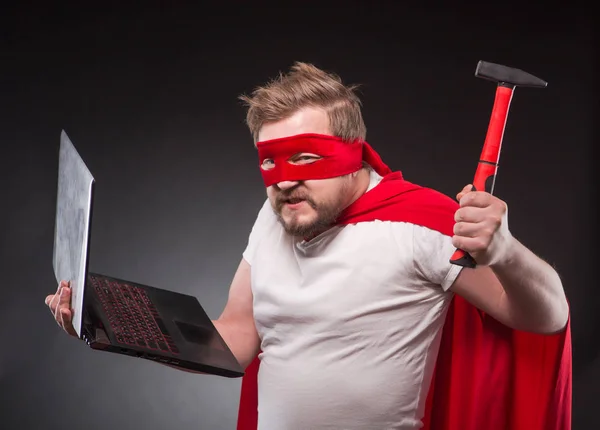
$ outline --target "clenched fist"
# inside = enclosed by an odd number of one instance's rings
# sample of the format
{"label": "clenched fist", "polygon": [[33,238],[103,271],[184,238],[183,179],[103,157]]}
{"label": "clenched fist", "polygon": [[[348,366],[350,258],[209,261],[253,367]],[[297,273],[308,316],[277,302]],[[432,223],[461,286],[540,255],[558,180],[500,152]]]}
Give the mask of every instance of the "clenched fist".
{"label": "clenched fist", "polygon": [[509,230],[507,217],[508,211],[507,203],[489,193],[481,191],[471,191],[471,184],[465,186],[457,196],[460,206],[455,215],[454,235],[452,241],[454,246],[470,254],[478,264],[491,266],[503,259],[513,242],[513,238]]}

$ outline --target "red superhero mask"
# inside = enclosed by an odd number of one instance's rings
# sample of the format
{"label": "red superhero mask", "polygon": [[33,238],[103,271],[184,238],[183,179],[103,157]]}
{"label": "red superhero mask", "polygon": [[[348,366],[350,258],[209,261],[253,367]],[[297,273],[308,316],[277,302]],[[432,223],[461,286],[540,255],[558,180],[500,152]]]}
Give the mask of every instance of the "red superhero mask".
{"label": "red superhero mask", "polygon": [[[363,161],[367,162],[376,172],[383,176],[391,172],[388,166],[384,164],[379,156],[367,142],[359,140],[350,143],[334,136],[308,133],[264,141],[257,142],[260,170],[266,187],[284,181],[296,181],[322,179],[337,177],[358,171],[362,166]],[[316,154],[322,158],[307,164],[292,164],[293,157],[305,153]],[[265,164],[265,160],[271,160],[271,163]]]}

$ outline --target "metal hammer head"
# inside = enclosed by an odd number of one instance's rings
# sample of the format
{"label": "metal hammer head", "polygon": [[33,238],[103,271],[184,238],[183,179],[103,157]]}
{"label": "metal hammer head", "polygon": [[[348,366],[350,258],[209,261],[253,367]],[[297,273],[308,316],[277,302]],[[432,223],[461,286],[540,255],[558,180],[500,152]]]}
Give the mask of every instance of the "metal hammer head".
{"label": "metal hammer head", "polygon": [[518,86],[542,88],[547,87],[547,82],[519,69],[513,68],[498,64],[483,61],[479,61],[475,72],[475,76],[497,82],[498,84],[508,86]]}

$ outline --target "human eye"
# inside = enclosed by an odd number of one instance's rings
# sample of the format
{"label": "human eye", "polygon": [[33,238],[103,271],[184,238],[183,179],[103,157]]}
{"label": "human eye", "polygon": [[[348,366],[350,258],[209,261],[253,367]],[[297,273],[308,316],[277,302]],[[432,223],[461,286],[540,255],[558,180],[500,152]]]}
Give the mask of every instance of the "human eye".
{"label": "human eye", "polygon": [[269,170],[273,168],[274,168],[275,164],[273,159],[266,159],[262,161],[261,168],[264,170]]}
{"label": "human eye", "polygon": [[291,162],[294,164],[309,164],[323,158],[315,154],[303,153],[302,154],[298,154],[292,158]]}

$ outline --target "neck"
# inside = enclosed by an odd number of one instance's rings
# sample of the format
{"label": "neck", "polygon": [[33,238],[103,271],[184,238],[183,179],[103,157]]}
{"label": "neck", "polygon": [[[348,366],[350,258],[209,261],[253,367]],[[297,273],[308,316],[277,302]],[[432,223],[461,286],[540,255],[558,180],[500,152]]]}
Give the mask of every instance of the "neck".
{"label": "neck", "polygon": [[345,207],[348,207],[364,194],[365,194],[369,186],[370,182],[370,173],[369,169],[364,168],[357,172],[357,176],[353,179],[352,184],[353,191],[350,196],[350,198]]}

